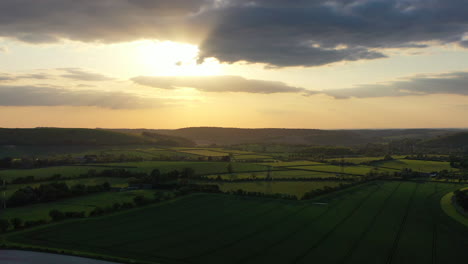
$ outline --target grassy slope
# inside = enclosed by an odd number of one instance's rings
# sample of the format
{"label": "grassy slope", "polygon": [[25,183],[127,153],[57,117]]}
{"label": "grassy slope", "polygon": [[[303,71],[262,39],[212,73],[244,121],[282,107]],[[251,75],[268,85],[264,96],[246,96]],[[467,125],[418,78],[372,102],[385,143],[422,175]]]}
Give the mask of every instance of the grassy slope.
{"label": "grassy slope", "polygon": [[108,216],[65,223],[9,235],[7,239],[13,242],[74,250],[162,263],[291,263],[392,263],[454,263],[467,258],[468,230],[444,214],[440,208],[440,197],[448,191],[461,187],[455,185],[435,183],[388,182],[368,185],[331,194],[319,199],[328,205],[316,205],[312,201],[298,202],[264,199],[257,199],[220,195],[194,195],[169,203],[157,205]]}

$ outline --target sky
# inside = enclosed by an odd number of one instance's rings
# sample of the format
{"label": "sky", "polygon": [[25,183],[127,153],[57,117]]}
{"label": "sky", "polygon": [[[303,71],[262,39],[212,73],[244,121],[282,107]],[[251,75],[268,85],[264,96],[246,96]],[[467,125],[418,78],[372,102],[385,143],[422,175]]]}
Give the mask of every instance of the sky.
{"label": "sky", "polygon": [[376,129],[383,128],[449,128],[468,127],[468,13],[467,0],[161,0],[1,0],[0,5],[0,127],[171,128],[210,126],[260,128]]}

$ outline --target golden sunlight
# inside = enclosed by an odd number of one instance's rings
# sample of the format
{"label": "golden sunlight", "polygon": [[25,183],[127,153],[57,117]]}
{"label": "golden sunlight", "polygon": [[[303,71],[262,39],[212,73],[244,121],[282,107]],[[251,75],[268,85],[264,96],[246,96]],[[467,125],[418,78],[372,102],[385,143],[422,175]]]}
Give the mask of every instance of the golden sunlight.
{"label": "golden sunlight", "polygon": [[136,46],[141,62],[150,70],[154,70],[156,75],[165,76],[200,76],[217,75],[221,74],[221,66],[218,60],[212,58],[206,59],[201,63],[197,63],[199,52],[199,48],[195,45],[167,41],[161,42],[145,40],[146,41],[139,41]]}

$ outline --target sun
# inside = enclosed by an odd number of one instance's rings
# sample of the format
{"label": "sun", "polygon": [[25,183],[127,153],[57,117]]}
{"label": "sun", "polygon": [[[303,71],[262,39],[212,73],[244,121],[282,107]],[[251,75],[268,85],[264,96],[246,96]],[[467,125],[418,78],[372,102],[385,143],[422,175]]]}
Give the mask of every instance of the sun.
{"label": "sun", "polygon": [[154,72],[155,75],[164,76],[200,76],[221,75],[221,65],[218,60],[212,58],[204,60],[203,63],[197,63],[199,52],[199,48],[195,45],[168,41],[158,42],[146,40],[148,41],[139,41],[136,46],[141,62],[147,70]]}

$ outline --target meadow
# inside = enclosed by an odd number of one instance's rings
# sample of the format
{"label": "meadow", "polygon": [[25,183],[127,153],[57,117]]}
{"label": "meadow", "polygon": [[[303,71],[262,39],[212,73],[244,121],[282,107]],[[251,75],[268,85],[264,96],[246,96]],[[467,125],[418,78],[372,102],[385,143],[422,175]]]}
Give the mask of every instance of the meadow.
{"label": "meadow", "polygon": [[420,182],[389,181],[385,182],[373,182],[332,193],[307,201],[291,201],[217,194],[195,194],[167,202],[100,217],[69,221],[18,232],[6,235],[6,242],[41,248],[54,248],[70,252],[78,251],[124,258],[129,260],[153,263],[299,263],[357,263],[361,264],[400,263],[459,263],[468,257],[468,229],[446,215],[440,207],[440,200],[443,195],[462,186],[455,184]]}

